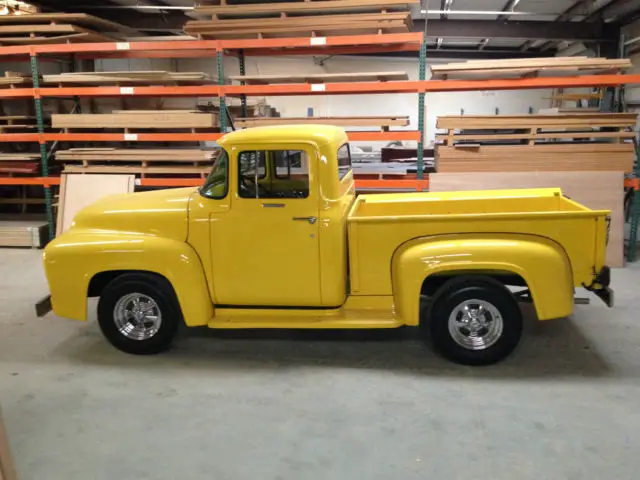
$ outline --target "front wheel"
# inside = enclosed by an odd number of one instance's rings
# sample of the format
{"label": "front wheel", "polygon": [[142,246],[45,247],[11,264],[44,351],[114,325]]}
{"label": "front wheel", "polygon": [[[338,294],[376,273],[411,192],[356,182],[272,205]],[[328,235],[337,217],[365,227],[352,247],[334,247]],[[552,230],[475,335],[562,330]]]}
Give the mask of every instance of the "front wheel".
{"label": "front wheel", "polygon": [[483,280],[470,279],[461,281],[452,280],[435,298],[428,321],[428,328],[433,346],[445,357],[457,363],[469,365],[486,365],[498,362],[510,354],[518,344],[522,334],[523,323],[520,309],[514,297],[507,288],[491,279]]}
{"label": "front wheel", "polygon": [[164,351],[169,347],[177,332],[178,326],[182,318],[177,298],[169,282],[163,278],[152,274],[132,273],[118,276],[103,289],[98,305],[98,322],[103,333],[112,345],[125,352],[135,354],[154,354]]}

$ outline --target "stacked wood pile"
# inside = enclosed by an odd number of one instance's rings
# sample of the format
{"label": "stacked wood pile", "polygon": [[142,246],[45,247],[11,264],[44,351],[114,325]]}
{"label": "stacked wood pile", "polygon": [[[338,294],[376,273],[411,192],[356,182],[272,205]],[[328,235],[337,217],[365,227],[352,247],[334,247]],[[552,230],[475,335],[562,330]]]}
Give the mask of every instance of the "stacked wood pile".
{"label": "stacked wood pile", "polygon": [[59,13],[53,14],[45,14],[21,15],[8,15],[0,16],[0,45],[19,45],[65,43],[90,42],[106,42],[113,41],[128,33],[135,32],[128,27],[90,15],[84,14]]}
{"label": "stacked wood pile", "polygon": [[437,127],[448,130],[446,134],[437,135],[436,140],[443,143],[436,146],[436,167],[438,172],[495,172],[538,171],[609,171],[632,172],[636,149],[632,141],[624,141],[634,137],[635,133],[629,130],[635,127],[637,118],[636,114],[572,114],[565,115],[487,116],[450,116],[437,118]]}
{"label": "stacked wood pile", "polygon": [[184,85],[195,84],[199,85],[213,82],[210,76],[203,72],[179,72],[157,71],[112,71],[108,72],[78,72],[49,75],[43,75],[43,84],[53,84],[61,86],[76,85],[134,85],[138,84],[147,85]]}
{"label": "stacked wood pile", "polygon": [[580,57],[551,57],[547,58],[488,60],[473,60],[464,62],[435,65],[430,66],[433,79],[472,78],[482,79],[487,78],[524,77],[558,75],[569,75],[617,72],[632,66],[630,59],[615,59]]}
{"label": "stacked wood pile", "polygon": [[347,127],[361,127],[372,126],[381,128],[384,131],[388,131],[389,127],[394,126],[405,126],[409,125],[409,116],[369,116],[365,117],[349,116],[343,117],[268,117],[238,118],[234,121],[234,125],[239,128],[262,126],[285,125],[316,124],[320,124]]}
{"label": "stacked wood pile", "polygon": [[247,38],[274,38],[281,37],[392,33],[408,33],[412,28],[409,4],[419,4],[418,0],[325,0],[321,1],[266,2],[236,5],[209,5],[197,6],[193,13],[197,15],[210,17],[210,20],[192,20],[187,22],[184,29],[189,34],[204,38],[230,39]]}
{"label": "stacked wood pile", "polygon": [[357,82],[394,81],[399,81],[408,80],[407,72],[399,71],[392,71],[388,72],[364,72],[342,73],[322,73],[299,75],[243,75],[229,76],[230,80],[242,82],[248,85],[282,84],[305,83]]}
{"label": "stacked wood pile", "polygon": [[208,174],[215,159],[218,155],[218,150],[184,149],[129,149],[107,148],[75,148],[68,150],[64,150],[56,152],[56,160],[64,165],[64,173],[130,173],[144,176],[150,174],[197,175],[201,177]]}
{"label": "stacked wood pile", "polygon": [[71,129],[122,129],[126,131],[130,129],[144,130],[151,129],[210,129],[218,127],[218,119],[215,114],[188,110],[116,110],[111,113],[105,114],[51,114],[52,128]]}
{"label": "stacked wood pile", "polygon": [[47,221],[31,220],[9,217],[10,218],[0,217],[0,247],[26,247],[39,248],[44,246],[48,230]]}
{"label": "stacked wood pile", "polygon": [[19,72],[5,71],[4,76],[0,77],[0,88],[13,88],[26,87],[31,86],[32,82],[32,78]]}
{"label": "stacked wood pile", "polygon": [[4,174],[6,173],[10,174],[17,173],[36,173],[39,167],[40,155],[27,153],[0,153],[0,172]]}

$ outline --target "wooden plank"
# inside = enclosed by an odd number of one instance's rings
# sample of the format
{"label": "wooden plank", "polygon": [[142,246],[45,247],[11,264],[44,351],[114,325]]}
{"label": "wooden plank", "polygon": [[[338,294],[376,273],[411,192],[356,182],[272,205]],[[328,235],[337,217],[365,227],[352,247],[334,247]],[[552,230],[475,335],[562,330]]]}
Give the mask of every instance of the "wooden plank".
{"label": "wooden plank", "polygon": [[558,127],[566,128],[581,127],[601,127],[605,126],[616,127],[628,127],[635,126],[637,121],[637,114],[613,113],[599,114],[574,114],[552,115],[497,115],[475,116],[471,115],[455,116],[441,116],[437,118],[436,127],[444,129],[506,129],[529,128]]}
{"label": "wooden plank", "polygon": [[48,84],[102,84],[123,83],[146,84],[189,83],[195,83],[199,84],[211,80],[210,76],[203,72],[166,72],[162,71],[154,72],[133,72],[89,72],[67,73],[43,76],[43,83]]}
{"label": "wooden plank", "polygon": [[592,138],[596,139],[609,138],[613,139],[626,138],[636,138],[636,132],[614,131],[612,132],[560,132],[525,134],[508,134],[504,133],[488,134],[459,134],[449,135],[439,134],[435,136],[436,141],[464,141],[483,141],[522,140],[564,139],[588,139]]}
{"label": "wooden plank", "polygon": [[[10,450],[10,446],[7,433],[2,417],[2,413],[0,410],[0,480],[17,480],[17,475],[13,458]],[[1,236],[0,241],[1,243]]]}
{"label": "wooden plank", "polygon": [[90,173],[93,175],[85,175],[88,177],[96,176],[92,174],[106,173],[149,174],[190,174],[207,175],[211,169],[211,166],[150,166],[146,167],[138,166],[123,166],[101,165],[83,166],[65,165],[64,169],[64,173]]}
{"label": "wooden plank", "polygon": [[364,72],[342,73],[324,73],[300,75],[235,75],[229,76],[229,79],[245,83],[250,85],[273,84],[304,83],[355,82],[408,80],[408,73],[400,71],[393,71],[389,72]]}
{"label": "wooden plank", "polygon": [[188,21],[185,26],[185,31],[189,32],[196,31],[200,33],[205,32],[215,32],[233,29],[240,29],[253,28],[262,30],[273,27],[300,26],[306,26],[311,27],[317,25],[325,25],[329,24],[338,25],[348,24],[361,22],[396,21],[409,21],[410,15],[407,11],[402,13],[392,13],[325,15],[252,19],[216,20],[196,20]]}
{"label": "wooden plank", "polygon": [[578,202],[594,210],[610,209],[612,218],[610,239],[607,249],[607,264],[612,267],[624,267],[623,254],[623,228],[624,224],[623,203],[623,197],[624,193],[622,172],[508,172],[506,173],[444,173],[430,174],[430,180],[429,190],[435,192],[477,190],[560,187],[565,195]]}
{"label": "wooden plank", "polygon": [[400,126],[405,126],[409,125],[409,117],[374,117],[259,117],[235,118],[234,125],[241,128],[258,126],[275,125],[323,124],[339,126],[377,126],[381,127]]}
{"label": "wooden plank", "polygon": [[86,32],[82,33],[49,37],[38,36],[36,37],[0,37],[0,45],[25,45],[48,44],[71,43],[113,42],[115,38],[92,32]]}
{"label": "wooden plank", "polygon": [[122,193],[129,193],[134,191],[135,179],[134,175],[68,175],[64,174],[61,176],[60,199],[58,214],[56,234],[59,235],[68,230],[76,214],[83,208],[93,203],[107,195]]}
{"label": "wooden plank", "polygon": [[194,11],[195,14],[224,16],[229,15],[241,17],[254,16],[262,16],[272,14],[298,14],[302,13],[309,14],[314,13],[323,14],[345,12],[380,11],[384,9],[391,11],[400,9],[404,10],[409,8],[411,4],[418,4],[420,0],[325,0],[320,2],[267,2],[255,4],[210,6],[206,5],[198,5]]}
{"label": "wooden plank", "polygon": [[87,162],[91,161],[114,162],[134,161],[139,162],[170,162],[207,163],[211,163],[217,155],[217,151],[206,151],[194,149],[81,149],[77,150],[74,149],[70,150],[65,150],[56,152],[56,160],[61,161],[77,161]]}
{"label": "wooden plank", "polygon": [[21,15],[10,15],[0,16],[0,25],[14,25],[37,24],[61,24],[66,23],[86,27],[105,32],[112,32],[135,33],[136,29],[114,22],[90,15],[81,13],[47,13],[45,14]]}
{"label": "wooden plank", "polygon": [[459,71],[470,71],[489,70],[493,71],[501,69],[533,69],[567,67],[584,67],[591,66],[595,68],[631,68],[631,61],[628,59],[616,59],[573,57],[549,57],[545,58],[502,60],[480,60],[464,62],[444,64],[438,64],[430,66],[432,72],[441,74]]}
{"label": "wooden plank", "polygon": [[151,128],[155,129],[166,128],[210,128],[217,127],[217,116],[209,113],[190,113],[174,114],[161,111],[150,111],[146,114],[138,113],[131,114],[122,112],[114,114],[52,114],[51,119],[53,128]]}

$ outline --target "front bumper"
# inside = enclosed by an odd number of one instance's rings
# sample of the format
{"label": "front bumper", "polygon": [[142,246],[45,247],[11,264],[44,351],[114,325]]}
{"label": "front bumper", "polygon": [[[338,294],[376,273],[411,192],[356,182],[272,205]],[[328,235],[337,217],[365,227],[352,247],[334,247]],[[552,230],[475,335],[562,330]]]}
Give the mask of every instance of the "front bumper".
{"label": "front bumper", "polygon": [[609,287],[611,279],[610,269],[608,266],[604,266],[595,276],[591,285],[582,284],[584,288],[592,292],[602,300],[604,301],[606,305],[610,308],[614,306],[614,291]]}

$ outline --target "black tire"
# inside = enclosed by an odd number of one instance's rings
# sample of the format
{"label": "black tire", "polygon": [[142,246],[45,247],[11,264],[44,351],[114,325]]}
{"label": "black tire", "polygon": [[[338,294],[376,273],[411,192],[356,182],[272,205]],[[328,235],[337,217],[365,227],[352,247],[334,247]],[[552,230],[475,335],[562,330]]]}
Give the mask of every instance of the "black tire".
{"label": "black tire", "polygon": [[[124,352],[134,354],[156,354],[168,349],[176,335],[179,325],[183,321],[181,311],[174,291],[170,283],[164,278],[157,275],[145,273],[126,273],[117,277],[107,284],[101,294],[98,305],[98,321],[103,334],[112,345]],[[150,298],[155,302],[160,314],[161,321],[159,326],[150,338],[140,339],[130,338],[121,332],[117,324],[114,310],[120,299],[134,293],[141,294]]]}
{"label": "black tire", "polygon": [[[488,365],[501,361],[511,353],[517,346],[522,335],[523,325],[522,315],[517,301],[506,287],[493,279],[481,277],[476,278],[468,277],[464,279],[454,279],[445,284],[434,297],[424,325],[424,333],[428,335],[434,347],[441,355],[454,362],[466,365]],[[449,319],[456,308],[468,300],[480,300],[487,303],[496,309],[501,319],[502,328],[500,334],[496,333],[497,338],[482,349],[475,350],[468,346],[462,346],[453,336],[449,327]],[[481,317],[490,325],[497,320],[490,315]],[[458,332],[469,332],[464,327]],[[473,308],[474,304],[470,303],[473,311],[478,312]],[[480,332],[486,331],[481,328]]]}

